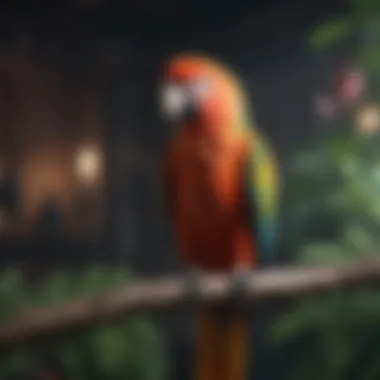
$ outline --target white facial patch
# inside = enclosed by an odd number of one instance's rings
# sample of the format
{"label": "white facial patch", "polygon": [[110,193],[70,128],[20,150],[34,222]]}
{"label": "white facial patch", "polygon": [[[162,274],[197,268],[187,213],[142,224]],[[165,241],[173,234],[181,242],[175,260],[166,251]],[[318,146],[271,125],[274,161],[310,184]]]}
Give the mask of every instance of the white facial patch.
{"label": "white facial patch", "polygon": [[189,105],[189,95],[187,91],[183,86],[176,84],[168,84],[163,86],[159,94],[159,109],[162,117],[170,121],[174,121],[177,120],[185,113],[186,109]]}

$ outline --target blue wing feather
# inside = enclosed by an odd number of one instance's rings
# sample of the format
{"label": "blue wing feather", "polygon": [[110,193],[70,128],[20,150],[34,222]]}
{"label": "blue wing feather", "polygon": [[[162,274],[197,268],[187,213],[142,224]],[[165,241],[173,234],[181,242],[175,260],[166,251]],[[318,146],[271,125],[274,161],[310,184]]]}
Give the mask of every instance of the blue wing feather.
{"label": "blue wing feather", "polygon": [[249,218],[250,227],[258,245],[258,254],[260,262],[272,262],[274,259],[276,248],[278,215],[279,207],[279,176],[275,156],[265,140],[255,133],[254,143],[247,157],[245,175],[245,193]]}

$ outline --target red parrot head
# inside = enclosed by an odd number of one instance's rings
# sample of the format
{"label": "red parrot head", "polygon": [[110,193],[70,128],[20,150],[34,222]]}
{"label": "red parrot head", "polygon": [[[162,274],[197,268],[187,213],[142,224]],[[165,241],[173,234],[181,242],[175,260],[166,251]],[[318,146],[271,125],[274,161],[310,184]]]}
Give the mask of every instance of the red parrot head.
{"label": "red parrot head", "polygon": [[218,62],[206,57],[186,54],[173,57],[166,63],[163,74],[163,80],[159,95],[160,110],[163,117],[169,121],[199,127],[210,131],[233,125],[243,115],[244,96],[237,79],[231,71]]}

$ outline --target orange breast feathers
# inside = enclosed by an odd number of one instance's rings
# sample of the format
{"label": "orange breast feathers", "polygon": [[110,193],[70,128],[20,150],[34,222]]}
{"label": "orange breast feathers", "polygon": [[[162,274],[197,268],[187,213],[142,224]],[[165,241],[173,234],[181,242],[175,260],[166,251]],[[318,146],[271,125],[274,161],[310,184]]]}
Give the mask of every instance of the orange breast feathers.
{"label": "orange breast feathers", "polygon": [[237,265],[251,266],[255,261],[255,246],[252,234],[247,220],[243,194],[242,168],[246,150],[247,140],[242,138],[228,139],[228,143],[217,147],[210,146],[196,130],[189,128],[182,128],[172,142],[165,165],[164,177],[166,201],[169,208],[178,249],[188,265],[207,270],[227,270]]}

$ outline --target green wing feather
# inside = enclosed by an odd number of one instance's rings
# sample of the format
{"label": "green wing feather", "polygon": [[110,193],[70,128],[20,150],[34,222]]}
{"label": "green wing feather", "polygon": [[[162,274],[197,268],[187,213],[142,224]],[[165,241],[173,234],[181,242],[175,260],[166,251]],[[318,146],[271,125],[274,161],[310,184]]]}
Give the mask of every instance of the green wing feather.
{"label": "green wing feather", "polygon": [[245,192],[249,215],[249,221],[253,234],[257,240],[259,260],[263,262],[269,262],[273,261],[276,249],[277,231],[277,227],[279,212],[279,176],[276,159],[274,153],[269,145],[257,131],[254,131],[254,135],[252,147],[247,158],[245,174]]}

